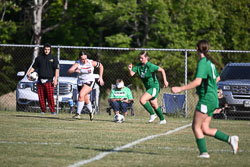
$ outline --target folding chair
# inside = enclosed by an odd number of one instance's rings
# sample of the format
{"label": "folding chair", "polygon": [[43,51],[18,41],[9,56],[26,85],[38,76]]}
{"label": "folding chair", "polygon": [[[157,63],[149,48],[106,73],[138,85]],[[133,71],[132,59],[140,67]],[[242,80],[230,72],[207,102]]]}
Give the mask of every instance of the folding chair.
{"label": "folding chair", "polygon": [[[134,116],[134,110],[133,105],[134,101],[133,100],[130,104],[129,102],[129,105],[127,109],[129,111],[130,109],[131,115],[132,116]],[[106,110],[106,111],[110,116],[111,114],[111,110],[113,110],[113,107],[112,109],[111,104],[109,100],[109,106]],[[132,84],[129,85],[125,87],[128,87],[132,92]],[[117,86],[113,84],[111,86],[111,90],[115,88]],[[119,114],[122,114],[122,110],[121,113]]]}
{"label": "folding chair", "polygon": [[174,94],[164,93],[163,95],[163,99],[162,103],[163,105],[161,106],[162,112],[167,114],[180,113],[184,114],[183,112],[185,100],[185,94]]}

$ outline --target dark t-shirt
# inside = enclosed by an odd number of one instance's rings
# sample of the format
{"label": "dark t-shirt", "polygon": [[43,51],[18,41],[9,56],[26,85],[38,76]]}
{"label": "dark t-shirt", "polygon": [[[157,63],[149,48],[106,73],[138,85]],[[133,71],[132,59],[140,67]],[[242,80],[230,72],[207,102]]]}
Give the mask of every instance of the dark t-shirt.
{"label": "dark t-shirt", "polygon": [[42,54],[44,55],[41,55],[36,58],[34,63],[32,67],[38,72],[39,80],[42,79],[48,79],[49,81],[53,81],[53,77],[55,76],[55,70],[58,69],[59,69],[59,64],[58,59],[50,54],[48,55]]}

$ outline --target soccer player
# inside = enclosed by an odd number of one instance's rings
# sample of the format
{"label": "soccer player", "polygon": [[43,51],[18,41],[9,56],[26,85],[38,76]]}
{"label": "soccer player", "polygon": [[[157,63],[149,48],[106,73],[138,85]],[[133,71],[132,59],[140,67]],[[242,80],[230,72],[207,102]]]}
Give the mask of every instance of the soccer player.
{"label": "soccer player", "polygon": [[[160,91],[160,87],[155,73],[159,71],[162,75],[164,83],[164,87],[168,87],[168,84],[166,76],[164,69],[156,65],[149,62],[149,57],[147,52],[146,51],[142,51],[139,55],[140,63],[133,67],[130,63],[128,67],[130,75],[130,76],[134,76],[137,73],[139,75],[143,82],[146,89],[146,92],[141,96],[140,101],[140,102],[143,106],[149,113],[150,114],[150,118],[148,122],[151,123],[157,118],[157,115],[160,119],[159,125],[160,124],[166,124],[166,121],[163,116],[161,109],[158,104],[157,101],[157,97]],[[154,108],[154,112],[152,108],[152,106]]]}
{"label": "soccer player", "polygon": [[178,93],[182,91],[191,89],[196,87],[199,100],[194,113],[193,121],[192,126],[193,132],[195,136],[197,145],[200,152],[199,158],[211,158],[207,151],[205,138],[204,135],[211,136],[217,139],[228,143],[232,146],[234,155],[236,154],[238,149],[238,145],[239,137],[237,136],[230,136],[214,128],[209,127],[213,113],[218,107],[219,104],[217,92],[217,83],[220,79],[214,64],[210,61],[212,61],[208,53],[210,45],[207,40],[202,40],[197,43],[196,47],[198,55],[200,58],[197,68],[195,78],[190,84],[179,87],[172,87],[172,93]]}
{"label": "soccer player", "polygon": [[93,115],[91,102],[90,102],[88,94],[91,92],[95,84],[95,78],[93,73],[94,71],[94,67],[97,68],[99,68],[99,79],[98,81],[102,87],[104,84],[103,78],[103,73],[104,69],[102,64],[99,62],[98,62],[88,59],[86,54],[82,51],[79,54],[79,58],[68,71],[70,74],[75,72],[78,73],[78,88],[79,94],[77,106],[77,112],[73,117],[73,118],[78,119],[80,119],[80,115],[85,103],[90,112],[89,114],[91,122],[93,119]]}

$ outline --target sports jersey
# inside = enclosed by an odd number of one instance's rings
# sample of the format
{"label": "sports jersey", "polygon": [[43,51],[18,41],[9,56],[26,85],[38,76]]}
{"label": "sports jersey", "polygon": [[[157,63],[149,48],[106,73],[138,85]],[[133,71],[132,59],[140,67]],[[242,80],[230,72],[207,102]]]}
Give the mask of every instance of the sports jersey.
{"label": "sports jersey", "polygon": [[78,82],[77,80],[78,85],[82,85],[80,84],[85,83],[92,81],[95,81],[94,72],[93,74],[94,70],[94,66],[92,64],[92,60],[88,59],[87,58],[87,63],[83,64],[85,63],[83,63],[79,60],[78,60],[75,62],[79,64],[77,68],[80,70],[80,73],[78,73]]}
{"label": "sports jersey", "polygon": [[199,101],[196,108],[203,113],[207,113],[210,117],[211,116],[216,108],[218,108],[219,100],[218,102],[217,87],[216,78],[218,77],[218,73],[216,69],[214,64],[209,60],[208,61],[206,57],[203,57],[199,62],[197,67],[196,74],[195,78],[202,78],[202,80],[201,85],[196,88],[198,96],[199,96]]}
{"label": "sports jersey", "polygon": [[129,100],[133,99],[133,97],[131,91],[128,87],[124,87],[121,89],[116,88],[112,89],[109,99],[110,97],[110,99],[119,98],[127,98]]}
{"label": "sports jersey", "polygon": [[141,63],[138,64],[134,67],[133,67],[132,71],[138,74],[142,80],[144,85],[146,89],[147,90],[151,88],[158,88],[159,90],[159,83],[156,76],[155,72],[157,72],[159,68],[159,66],[155,65],[150,62],[148,62],[144,65]]}

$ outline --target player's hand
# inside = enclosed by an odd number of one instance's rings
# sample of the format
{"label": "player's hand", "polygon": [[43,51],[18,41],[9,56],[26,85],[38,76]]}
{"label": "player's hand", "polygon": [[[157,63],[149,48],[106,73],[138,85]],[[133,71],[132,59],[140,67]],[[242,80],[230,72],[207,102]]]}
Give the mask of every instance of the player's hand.
{"label": "player's hand", "polygon": [[131,71],[133,67],[133,65],[131,64],[129,64],[128,69]]}
{"label": "player's hand", "polygon": [[57,79],[54,79],[53,82],[53,86],[56,87],[58,82],[57,83]]}
{"label": "player's hand", "polygon": [[169,84],[167,81],[165,82],[164,83],[164,87],[167,88]]}
{"label": "player's hand", "polygon": [[172,87],[171,90],[173,93],[178,93],[182,91],[180,87]]}
{"label": "player's hand", "polygon": [[76,68],[75,71],[76,73],[80,73],[81,72],[79,68]]}
{"label": "player's hand", "polygon": [[98,82],[99,82],[102,87],[104,84],[104,82],[102,78],[99,78]]}

